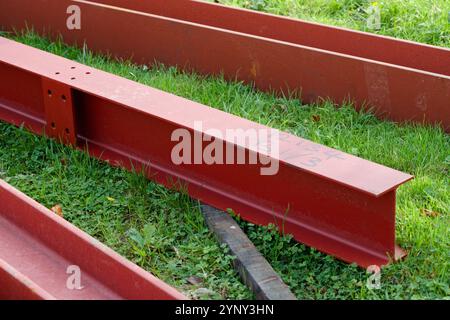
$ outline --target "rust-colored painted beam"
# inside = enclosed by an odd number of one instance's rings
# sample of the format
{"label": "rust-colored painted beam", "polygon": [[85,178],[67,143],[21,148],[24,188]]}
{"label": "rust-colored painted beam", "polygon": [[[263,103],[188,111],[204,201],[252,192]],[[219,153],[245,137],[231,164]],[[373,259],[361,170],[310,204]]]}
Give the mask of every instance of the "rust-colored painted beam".
{"label": "rust-colored painted beam", "polygon": [[[129,58],[140,64],[151,64],[156,60],[168,65],[172,65],[206,74],[224,74],[227,79],[236,79],[255,84],[259,89],[294,93],[307,103],[328,98],[339,104],[349,100],[355,102],[355,107],[370,106],[379,116],[396,121],[413,121],[421,123],[440,124],[446,131],[450,130],[450,50],[348,30],[212,4],[186,0],[174,1],[135,1],[107,0],[88,1],[76,0],[7,0],[0,3],[0,25],[8,30],[32,26],[40,33],[62,34],[68,43],[87,44],[93,51],[110,53],[118,57]],[[66,25],[68,5],[78,5],[82,11],[81,30],[69,30]],[[115,4],[111,6],[99,2]]]}
{"label": "rust-colored painted beam", "polygon": [[344,28],[337,27],[271,14],[208,2],[192,0],[88,0],[88,1],[176,19],[262,37],[354,56],[444,75],[450,76],[450,49],[423,44]]}
{"label": "rust-colored painted beam", "polygon": [[[246,220],[263,225],[275,223],[286,232],[294,235],[295,239],[348,262],[355,262],[362,266],[385,264],[399,256],[395,243],[395,194],[398,186],[412,178],[410,175],[344,153],[286,133],[279,133],[256,123],[226,113],[92,68],[0,37],[0,119],[19,125],[23,123],[36,133],[52,132],[63,141],[71,144],[72,131],[65,130],[70,124],[76,133],[74,145],[85,150],[87,144],[89,153],[114,165],[143,170],[149,178],[172,188],[183,188],[193,197],[222,210],[232,209]],[[244,151],[246,164],[207,164],[201,161],[197,164],[175,164],[172,154],[179,141],[172,141],[172,133],[181,128],[194,139],[191,151],[207,149],[210,140],[221,144],[221,151],[229,156],[228,150],[234,150],[230,160],[235,163],[238,151]],[[227,133],[231,129],[249,132],[268,133],[273,142],[278,144],[279,152],[273,154],[264,149],[264,141],[258,141],[257,146],[229,137]],[[247,160],[258,157],[279,165],[276,175],[261,175],[263,168],[267,169],[267,161],[252,164]],[[55,117],[47,99],[55,99],[51,106],[59,106],[61,110],[74,117]],[[195,142],[200,136],[200,143]]]}
{"label": "rust-colored painted beam", "polygon": [[[46,208],[4,182],[0,179],[0,299],[21,299],[30,300],[69,299],[74,300],[99,299],[187,299],[182,294],[147,272],[130,262]],[[80,283],[75,280],[71,281],[70,276],[75,276],[79,269]]]}

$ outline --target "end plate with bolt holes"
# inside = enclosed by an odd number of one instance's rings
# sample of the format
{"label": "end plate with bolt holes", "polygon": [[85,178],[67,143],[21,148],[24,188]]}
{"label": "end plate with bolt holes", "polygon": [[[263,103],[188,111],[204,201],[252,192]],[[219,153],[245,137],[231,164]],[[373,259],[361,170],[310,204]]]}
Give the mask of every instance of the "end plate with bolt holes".
{"label": "end plate with bolt holes", "polygon": [[46,134],[50,137],[56,138],[62,142],[67,144],[76,145],[76,139],[77,135],[75,121],[75,114],[73,106],[73,99],[71,87],[64,84],[47,78],[43,78],[42,83],[46,120]]}

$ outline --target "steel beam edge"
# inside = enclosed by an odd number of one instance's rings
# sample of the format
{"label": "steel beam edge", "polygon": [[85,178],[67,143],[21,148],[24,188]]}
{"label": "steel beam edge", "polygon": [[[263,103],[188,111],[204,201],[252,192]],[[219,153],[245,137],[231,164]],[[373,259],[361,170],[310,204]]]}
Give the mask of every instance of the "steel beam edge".
{"label": "steel beam edge", "polygon": [[35,283],[4,260],[0,258],[0,300],[55,300],[57,299]]}

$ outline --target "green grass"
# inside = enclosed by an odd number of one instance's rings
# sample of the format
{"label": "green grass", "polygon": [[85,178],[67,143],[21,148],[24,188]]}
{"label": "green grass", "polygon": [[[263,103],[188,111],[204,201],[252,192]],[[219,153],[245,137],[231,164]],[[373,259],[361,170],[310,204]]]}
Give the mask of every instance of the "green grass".
{"label": "green grass", "polygon": [[[285,15],[308,20],[370,32],[446,47],[450,47],[450,1],[444,0],[381,0],[377,1],[359,0],[217,0],[213,1],[231,5],[282,15]],[[381,30],[371,30],[367,25],[368,14],[367,10],[372,4],[380,8],[381,22]]]}
{"label": "green grass", "polygon": [[[228,83],[221,78],[212,78],[183,73],[160,65],[150,70],[127,62],[119,62],[39,37],[32,33],[12,36],[15,40],[211,106],[312,140],[379,163],[414,174],[417,178],[399,189],[397,205],[397,234],[399,244],[409,252],[408,259],[382,269],[381,290],[368,290],[365,285],[368,275],[356,266],[348,265],[295,242],[288,236],[282,237],[271,229],[240,222],[249,236],[299,298],[314,299],[426,299],[449,298],[449,219],[450,195],[449,179],[450,155],[450,138],[440,128],[397,124],[378,120],[370,113],[356,112],[350,105],[336,108],[329,103],[318,105],[303,105],[297,100],[291,100],[255,91],[251,87],[236,83]],[[197,204],[185,195],[164,189],[140,176],[99,162],[82,153],[0,122],[0,178],[4,179],[48,207],[61,203],[65,218],[157,276],[192,296],[199,287],[206,287],[215,293],[202,297],[242,299],[253,297],[240,281],[231,264],[232,259],[207,230]],[[187,280],[190,276],[197,276],[204,280],[200,285],[190,285]],[[438,213],[435,218],[423,214],[424,209]]]}

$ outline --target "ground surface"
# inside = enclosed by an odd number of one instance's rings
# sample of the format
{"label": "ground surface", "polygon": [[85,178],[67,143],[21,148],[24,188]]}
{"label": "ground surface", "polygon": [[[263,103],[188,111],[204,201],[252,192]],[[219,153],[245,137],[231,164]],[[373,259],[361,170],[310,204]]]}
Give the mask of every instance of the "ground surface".
{"label": "ground surface", "polygon": [[[174,69],[159,66],[150,70],[127,63],[120,63],[57,43],[52,43],[31,33],[12,37],[27,44],[232,113],[415,175],[415,179],[399,189],[397,205],[397,235],[399,244],[410,253],[406,261],[383,268],[381,278],[381,290],[366,289],[367,275],[364,270],[345,264],[279,235],[274,231],[241,222],[248,235],[299,298],[336,299],[373,299],[450,298],[449,277],[450,138],[438,128],[398,124],[380,121],[368,113],[357,113],[348,105],[337,109],[326,103],[319,105],[301,105],[298,101],[278,98],[237,83],[227,83],[219,78],[208,78],[180,73]],[[197,204],[185,195],[169,191],[135,174],[103,164],[78,152],[4,123],[0,123],[0,177],[50,208],[61,203],[65,218],[165,281],[194,297],[245,299],[254,297],[241,283],[232,266],[232,259],[207,230]],[[390,15],[382,32],[434,44],[449,46],[448,27],[441,11],[449,11],[449,2],[443,1],[389,1],[380,2]],[[267,0],[263,1],[222,1],[277,13],[292,15],[361,29],[361,24],[350,14],[366,1],[327,1],[323,0],[295,1]],[[441,13],[441,18],[429,21],[429,8]],[[424,34],[416,28],[423,25]],[[403,2],[414,7],[404,6]]]}

